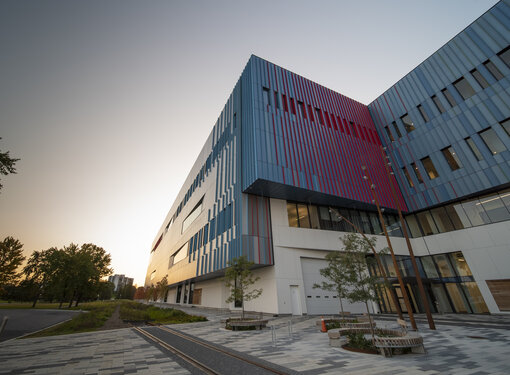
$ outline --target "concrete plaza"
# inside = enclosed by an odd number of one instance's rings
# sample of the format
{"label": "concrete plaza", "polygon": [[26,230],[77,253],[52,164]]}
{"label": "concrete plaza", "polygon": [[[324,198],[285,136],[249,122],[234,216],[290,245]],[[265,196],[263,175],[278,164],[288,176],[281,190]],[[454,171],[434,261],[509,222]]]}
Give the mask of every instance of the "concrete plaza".
{"label": "concrete plaza", "polygon": [[[221,327],[220,319],[225,316],[219,312],[194,308],[185,310],[190,313],[207,315],[210,321],[190,324],[175,325],[171,327],[232,350],[243,352],[304,374],[400,374],[510,374],[510,316],[477,316],[471,315],[437,316],[437,331],[428,330],[425,323],[419,323],[419,329],[424,338],[427,354],[410,354],[385,358],[379,355],[369,355],[350,352],[329,346],[327,335],[319,332],[316,323],[317,317],[278,317],[271,319],[270,324],[275,327],[277,340],[273,343],[271,330],[235,332],[228,331]],[[146,341],[130,328],[45,338],[13,340],[0,344],[0,374],[120,374],[124,373],[151,374],[185,374],[189,371],[181,366],[180,362]],[[378,326],[393,325],[394,319],[382,316],[377,319]],[[292,338],[290,334],[288,322],[292,319]]]}

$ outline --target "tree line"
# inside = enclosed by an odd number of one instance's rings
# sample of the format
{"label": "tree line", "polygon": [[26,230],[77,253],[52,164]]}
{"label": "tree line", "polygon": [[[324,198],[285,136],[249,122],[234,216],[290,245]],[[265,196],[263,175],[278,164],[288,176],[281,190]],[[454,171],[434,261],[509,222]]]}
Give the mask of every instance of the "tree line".
{"label": "tree line", "polygon": [[25,301],[32,301],[34,308],[39,300],[51,302],[59,302],[61,308],[64,303],[71,307],[74,301],[76,307],[82,301],[102,299],[110,299],[113,294],[113,284],[102,279],[111,274],[111,256],[101,247],[90,243],[79,246],[72,243],[62,248],[52,247],[46,250],[34,251],[27,261],[24,267],[20,268],[26,258],[23,254],[23,246],[20,241],[11,237],[6,237],[0,244],[0,298],[8,300]]}

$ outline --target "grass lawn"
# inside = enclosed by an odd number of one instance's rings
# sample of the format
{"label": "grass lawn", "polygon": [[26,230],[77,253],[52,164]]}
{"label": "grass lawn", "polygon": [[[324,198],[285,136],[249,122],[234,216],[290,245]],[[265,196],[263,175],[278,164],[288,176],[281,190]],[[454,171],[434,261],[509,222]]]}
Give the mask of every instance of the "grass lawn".
{"label": "grass lawn", "polygon": [[[0,309],[31,309],[33,303],[31,302],[14,302],[0,301]],[[58,309],[59,305],[59,303],[37,303],[35,307],[35,309]],[[66,302],[63,306],[63,307],[67,307],[67,303]]]}
{"label": "grass lawn", "polygon": [[[116,300],[114,301],[107,301],[84,303],[80,304],[78,308],[72,308],[73,310],[80,309],[86,311],[61,324],[55,326],[25,337],[28,338],[50,336],[95,331],[101,328],[104,324],[112,315],[119,305],[120,320],[123,320],[135,323],[142,322],[142,323],[149,322],[156,324],[171,324],[203,321],[208,320],[204,317],[189,315],[180,310],[174,309],[164,309],[149,305],[127,300]],[[58,304],[45,304],[53,306],[50,308],[58,308]]]}
{"label": "grass lawn", "polygon": [[95,331],[102,327],[106,321],[112,314],[119,302],[115,301],[104,301],[98,302],[83,303],[76,308],[72,308],[71,310],[77,310],[81,309],[87,311],[75,316],[70,320],[44,330],[25,337],[25,338],[29,338],[49,336],[69,334],[75,333]]}

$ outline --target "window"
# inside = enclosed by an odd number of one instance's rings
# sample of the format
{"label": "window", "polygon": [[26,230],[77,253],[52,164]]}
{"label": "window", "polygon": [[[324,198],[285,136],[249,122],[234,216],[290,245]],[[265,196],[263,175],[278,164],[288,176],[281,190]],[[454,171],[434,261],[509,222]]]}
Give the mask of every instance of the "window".
{"label": "window", "polygon": [[505,48],[505,49],[498,53],[498,57],[510,68],[510,46],[509,46]]}
{"label": "window", "polygon": [[297,204],[298,213],[299,227],[304,228],[311,228],[309,215],[308,208],[306,204]]}
{"label": "window", "polygon": [[200,214],[202,211],[203,196],[193,209],[183,222],[182,227],[182,232],[180,233],[184,233],[185,231],[193,222]]}
{"label": "window", "polygon": [[291,113],[295,115],[296,115],[296,113],[295,102],[293,98],[290,98],[290,103]]}
{"label": "window", "polygon": [[280,108],[279,104],[278,95],[278,94],[275,90],[274,95],[275,108],[278,109]]}
{"label": "window", "polygon": [[503,75],[493,62],[489,60],[488,60],[482,64],[487,68],[487,69],[494,77],[497,80],[499,80],[503,78],[504,77]]}
{"label": "window", "polygon": [[442,90],[441,91],[446,98],[451,107],[453,107],[457,104],[454,98],[450,92],[449,92],[447,88],[445,88]]}
{"label": "window", "polygon": [[186,242],[183,246],[176,251],[171,257],[172,258],[172,265],[177,263],[182,260],[186,258],[188,254],[189,246],[189,242]]}
{"label": "window", "polygon": [[349,121],[349,125],[350,135],[351,133],[354,137],[358,137],[358,135],[355,129],[354,124],[352,121]]}
{"label": "window", "polygon": [[288,112],[289,108],[288,109],[288,104],[287,100],[286,95],[282,94],[282,99],[283,107],[284,111]]}
{"label": "window", "polygon": [[400,131],[396,122],[394,121],[393,120],[392,124],[399,138],[403,136],[402,135]]}
{"label": "window", "polygon": [[405,176],[410,187],[414,187],[414,184],[406,167],[402,168],[402,170]]}
{"label": "window", "polygon": [[324,120],[322,116],[322,114],[319,108],[315,108],[316,115],[318,120],[321,125],[324,125]]}
{"label": "window", "polygon": [[465,140],[476,159],[479,161],[483,160],[483,156],[474,142],[472,138],[468,137],[469,138],[465,138]]}
{"label": "window", "polygon": [[409,133],[415,129],[414,125],[411,119],[408,114],[406,114],[399,118],[402,120],[402,121],[404,125],[406,132]]}
{"label": "window", "polygon": [[434,94],[431,98],[436,106],[440,113],[444,113],[446,110],[442,104],[439,98],[435,95]]}
{"label": "window", "polygon": [[488,128],[488,129],[482,131],[478,133],[486,145],[489,149],[494,155],[506,150],[506,148],[495,132],[492,128]]}
{"label": "window", "polygon": [[441,150],[452,171],[456,170],[461,168],[462,166],[457,154],[455,153],[454,149],[450,146]]}
{"label": "window", "polygon": [[430,210],[431,214],[438,228],[440,233],[442,233],[452,231],[455,229],[445,209],[445,207],[440,207]]}
{"label": "window", "polygon": [[287,207],[289,226],[292,227],[311,228],[310,222],[310,218],[307,205],[305,204],[299,204],[288,202]]}
{"label": "window", "polygon": [[436,178],[439,176],[436,170],[430,157],[424,157],[426,158],[422,158],[421,161],[428,175],[431,180]]}
{"label": "window", "polygon": [[305,107],[303,102],[298,101],[298,106],[303,118],[306,119],[307,117]]}
{"label": "window", "polygon": [[488,195],[480,198],[480,202],[475,204],[482,205],[487,215],[492,223],[509,220],[510,218],[510,214],[508,210],[505,206],[504,203],[498,194],[491,194],[493,195]]}
{"label": "window", "polygon": [[312,106],[309,103],[308,108],[309,119],[312,121],[314,121],[314,118]]}
{"label": "window", "polygon": [[461,77],[461,78],[453,83],[454,86],[462,97],[465,100],[475,94],[474,90],[469,83],[464,77]]}
{"label": "window", "polygon": [[268,88],[264,87],[263,88],[263,101],[264,105],[266,108],[270,105],[269,92],[270,92]]}
{"label": "window", "polygon": [[473,226],[477,226],[486,224],[490,224],[490,221],[484,209],[477,198],[466,201],[461,203],[462,207],[470,221]]}
{"label": "window", "polygon": [[470,73],[471,73],[479,85],[484,89],[488,87],[489,87],[489,85],[485,78],[483,76],[477,69],[473,69]]}
{"label": "window", "polygon": [[420,105],[417,106],[417,107],[424,121],[427,122],[429,121],[429,118],[424,108]]}
{"label": "window", "polygon": [[503,128],[509,137],[510,137],[510,118],[508,118],[500,123],[500,124]]}
{"label": "window", "polygon": [[433,219],[429,211],[424,211],[417,214],[416,215],[418,220],[425,235],[430,235],[439,233],[439,232]]}
{"label": "window", "polygon": [[388,137],[391,141],[392,142],[396,141],[395,140],[388,126],[385,126],[384,128],[388,136]]}
{"label": "window", "polygon": [[414,171],[414,172],[419,183],[423,183],[423,179],[419,170],[416,164],[415,163],[411,163],[411,166]]}
{"label": "window", "polygon": [[297,209],[296,205],[297,204],[288,202],[287,205],[288,218],[289,226],[292,227],[299,227]]}

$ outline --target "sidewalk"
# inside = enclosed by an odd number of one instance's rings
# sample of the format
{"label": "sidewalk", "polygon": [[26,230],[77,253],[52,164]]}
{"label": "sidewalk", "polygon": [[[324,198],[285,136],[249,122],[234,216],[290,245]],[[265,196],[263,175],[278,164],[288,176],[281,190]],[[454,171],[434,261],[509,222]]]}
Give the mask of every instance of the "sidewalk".
{"label": "sidewalk", "polygon": [[[349,352],[339,348],[331,348],[326,334],[320,333],[315,323],[318,317],[293,317],[288,316],[272,318],[268,324],[275,327],[277,338],[277,347],[273,346],[271,329],[259,331],[226,331],[219,321],[228,314],[224,311],[195,308],[181,308],[189,313],[206,315],[211,321],[170,326],[173,328],[234,350],[248,353],[279,365],[308,374],[472,374],[510,374],[510,316],[462,316],[454,315],[437,317],[438,329],[431,332],[422,321],[422,317],[417,317],[420,332],[424,337],[427,355],[411,354],[386,358],[379,355],[368,355]],[[0,374],[14,373],[57,374],[117,374],[126,373],[149,374],[187,374],[188,372],[158,349],[145,341],[130,329],[115,330],[36,339],[14,340],[0,345]],[[375,318],[379,326],[392,325],[388,316],[380,316]],[[293,322],[293,338],[289,337],[288,320]],[[464,326],[442,324],[450,321]],[[502,328],[483,327],[495,324]]]}

